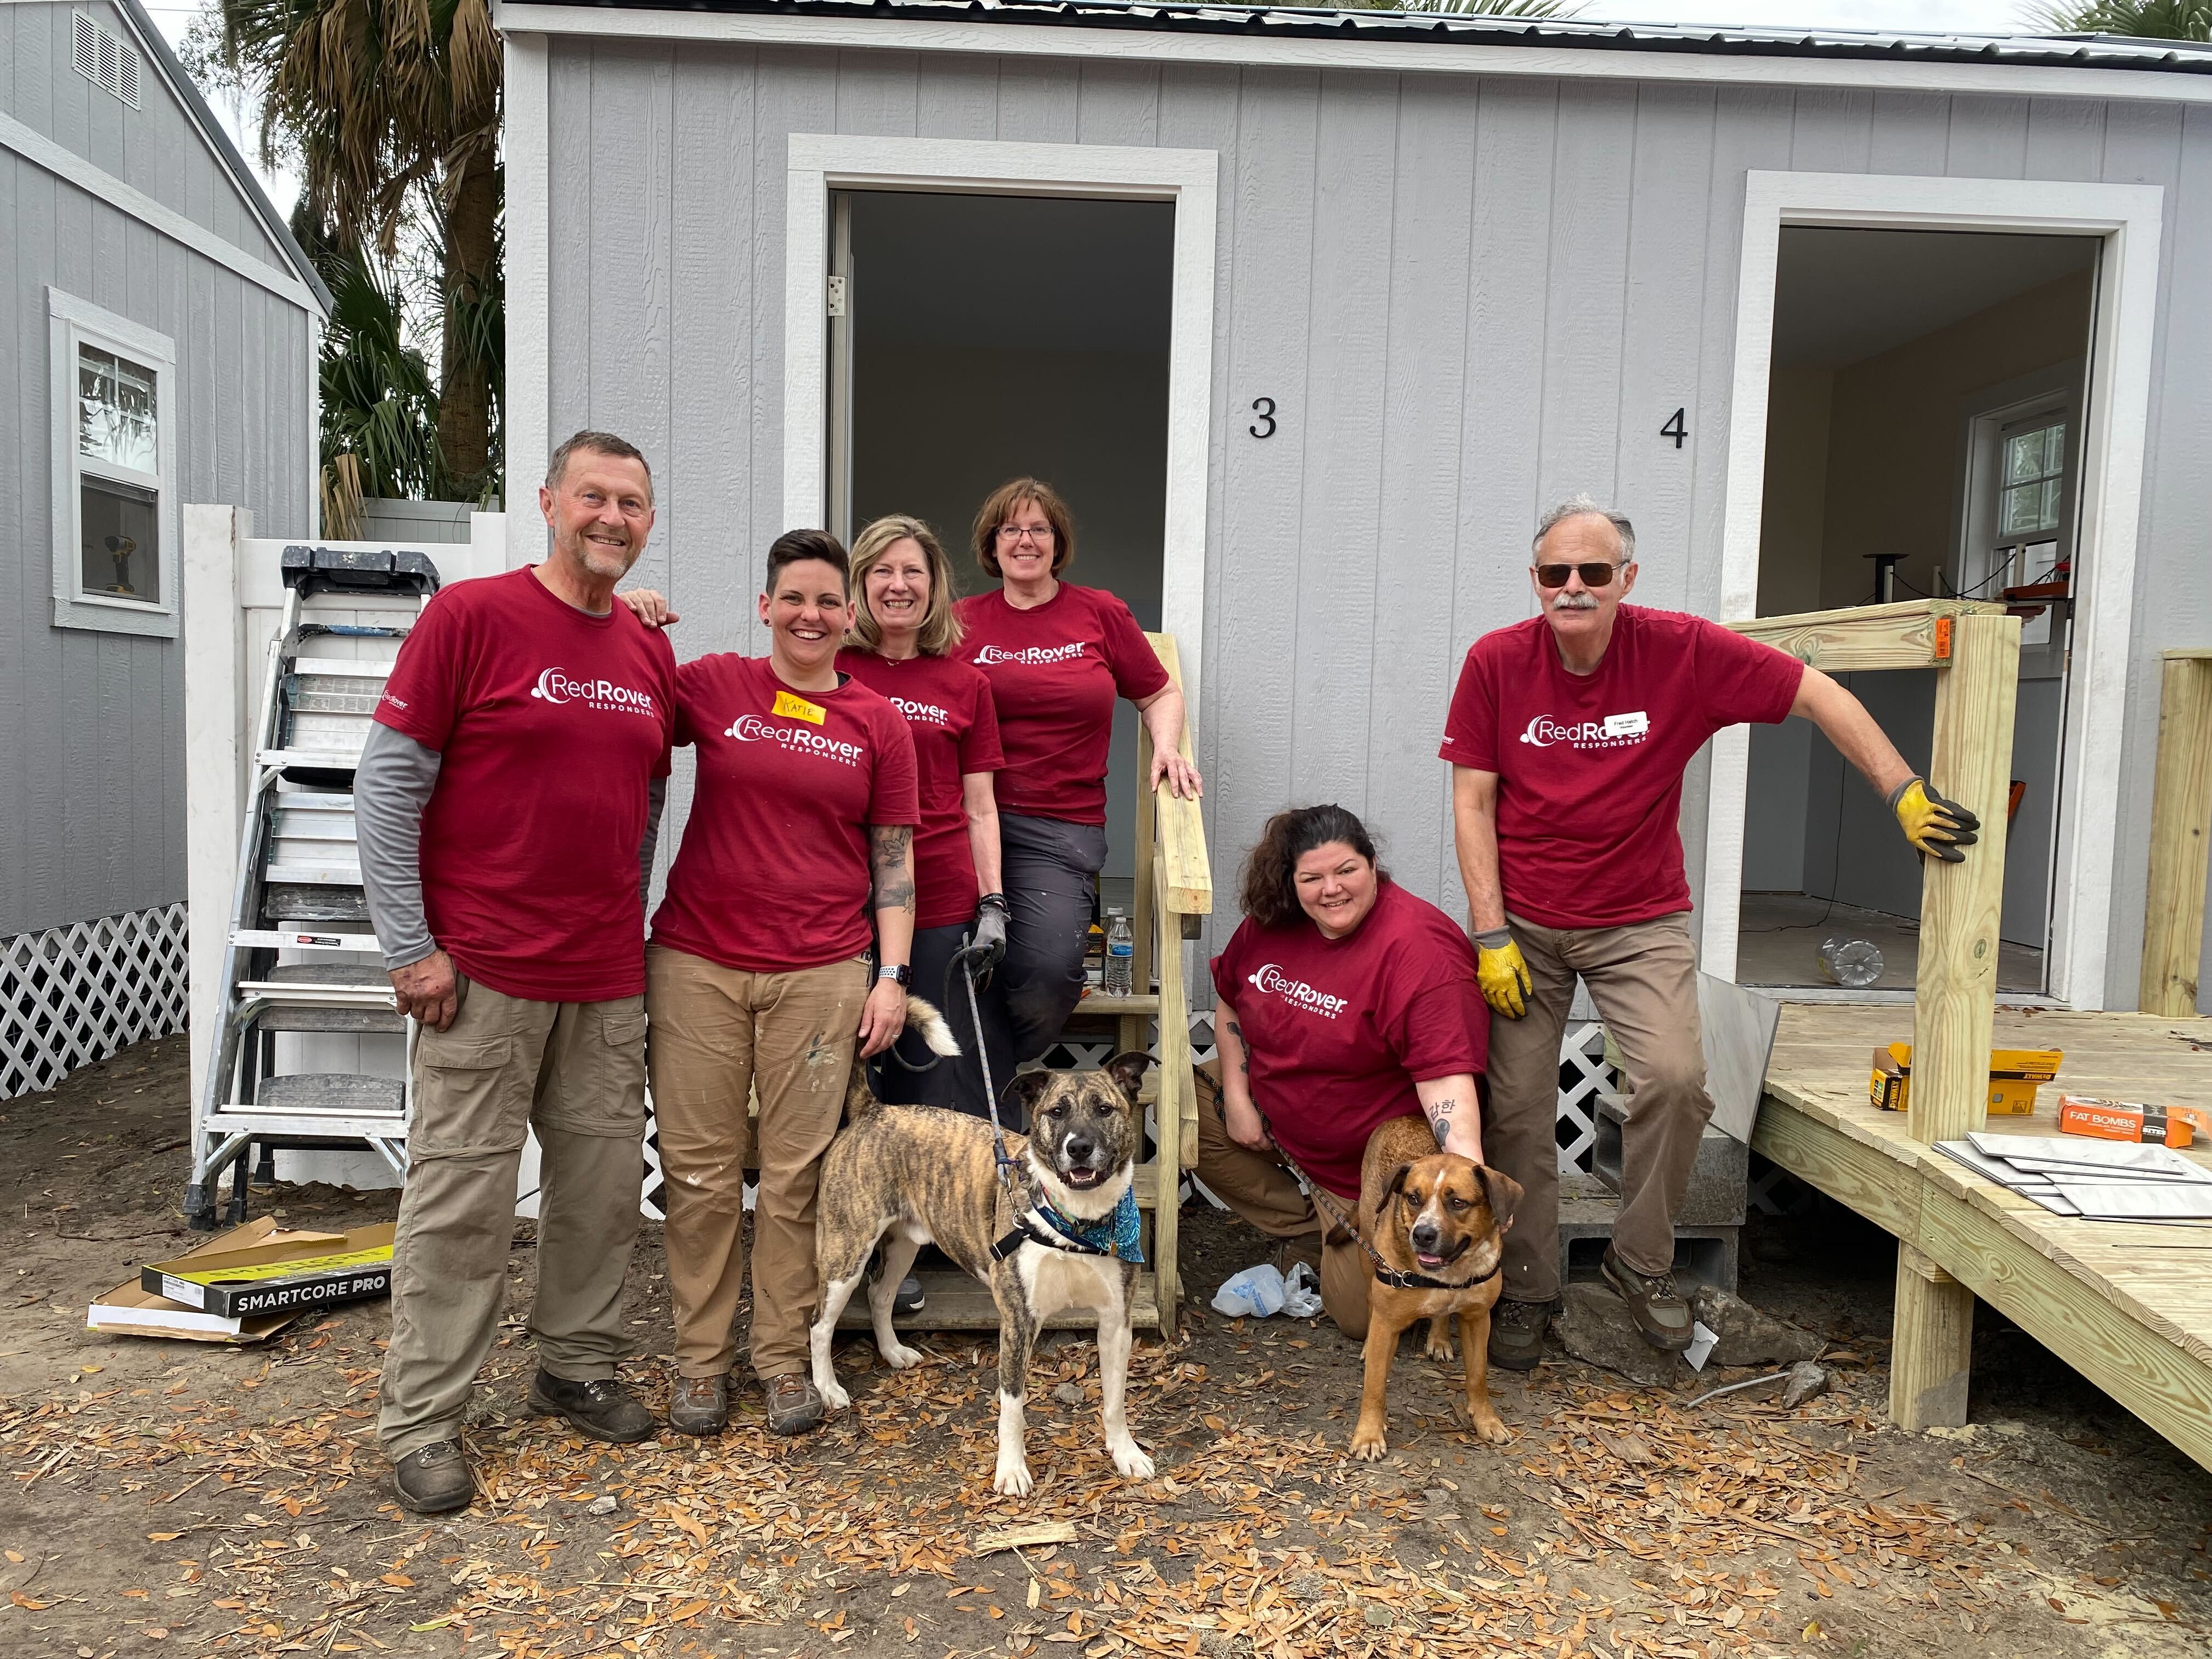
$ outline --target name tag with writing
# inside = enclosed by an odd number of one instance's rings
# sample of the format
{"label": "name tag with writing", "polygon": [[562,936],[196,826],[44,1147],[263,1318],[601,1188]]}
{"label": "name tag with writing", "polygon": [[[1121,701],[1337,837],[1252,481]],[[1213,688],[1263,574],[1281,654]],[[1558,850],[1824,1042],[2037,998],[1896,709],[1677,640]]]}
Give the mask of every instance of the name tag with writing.
{"label": "name tag with writing", "polygon": [[797,719],[818,726],[825,724],[826,711],[819,706],[787,691],[779,691],[775,699],[771,713],[776,715]]}

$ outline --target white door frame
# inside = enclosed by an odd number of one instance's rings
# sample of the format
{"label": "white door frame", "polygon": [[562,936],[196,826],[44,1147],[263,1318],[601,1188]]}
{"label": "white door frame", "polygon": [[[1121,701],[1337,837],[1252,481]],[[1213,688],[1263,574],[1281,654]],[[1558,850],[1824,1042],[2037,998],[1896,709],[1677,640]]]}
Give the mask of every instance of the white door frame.
{"label": "white door frame", "polygon": [[[1747,179],[1722,563],[1721,620],[1756,616],[1771,353],[1780,228],[1790,225],[2094,234],[2101,238],[2080,476],[2073,668],[2061,767],[2068,798],[2062,813],[2047,986],[2066,1006],[2093,1011],[2104,1007],[2135,565],[2159,281],[2163,187],[2073,182],[1750,171]],[[1736,726],[1713,739],[1703,896],[1703,957],[1707,971],[1735,978],[1749,751],[1748,729]]]}
{"label": "white door frame", "polygon": [[1163,582],[1163,629],[1176,639],[1188,705],[1197,711],[1202,648],[1218,155],[1211,151],[793,133],[788,138],[785,341],[783,522],[793,526],[823,522],[826,507],[826,299],[831,191],[854,188],[1170,200],[1175,204]]}

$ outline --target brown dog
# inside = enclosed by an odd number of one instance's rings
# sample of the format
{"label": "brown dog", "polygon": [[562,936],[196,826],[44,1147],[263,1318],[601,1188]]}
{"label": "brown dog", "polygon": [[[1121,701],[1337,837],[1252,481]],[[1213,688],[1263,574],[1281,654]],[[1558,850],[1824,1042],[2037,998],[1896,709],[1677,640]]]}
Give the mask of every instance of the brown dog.
{"label": "brown dog", "polygon": [[1364,1237],[1389,1273],[1411,1282],[1392,1284],[1378,1271],[1370,1284],[1362,1407],[1350,1446],[1353,1458],[1373,1462],[1385,1454],[1386,1395],[1389,1373],[1401,1332],[1424,1317],[1432,1320],[1429,1352],[1449,1357],[1443,1322],[1455,1316],[1465,1363],[1467,1413],[1477,1435],[1486,1443],[1500,1443],[1510,1435],[1488,1400],[1486,1346],[1491,1311],[1500,1293],[1503,1239],[1523,1193],[1517,1182],[1463,1157],[1440,1152],[1426,1119],[1412,1115],[1382,1123],[1371,1134],[1364,1156],[1359,1220]]}

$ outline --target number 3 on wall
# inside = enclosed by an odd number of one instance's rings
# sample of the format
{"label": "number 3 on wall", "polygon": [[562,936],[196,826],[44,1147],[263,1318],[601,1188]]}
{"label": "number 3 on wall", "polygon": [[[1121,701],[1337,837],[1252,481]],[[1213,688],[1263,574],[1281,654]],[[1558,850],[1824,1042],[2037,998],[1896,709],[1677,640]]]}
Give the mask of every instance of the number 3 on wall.
{"label": "number 3 on wall", "polygon": [[1259,422],[1248,428],[1254,438],[1263,440],[1272,437],[1277,430],[1276,404],[1273,398],[1262,397],[1255,399],[1251,406],[1254,411],[1260,418]]}

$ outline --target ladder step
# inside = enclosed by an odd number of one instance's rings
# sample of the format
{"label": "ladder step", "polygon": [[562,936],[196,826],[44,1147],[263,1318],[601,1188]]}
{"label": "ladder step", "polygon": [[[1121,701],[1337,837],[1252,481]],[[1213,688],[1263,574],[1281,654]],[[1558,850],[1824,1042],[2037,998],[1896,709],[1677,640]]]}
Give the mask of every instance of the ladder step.
{"label": "ladder step", "polygon": [[380,971],[361,966],[325,963],[281,964],[270,970],[266,983],[284,987],[319,986],[369,991],[389,997],[391,988]]}
{"label": "ladder step", "polygon": [[232,1106],[230,1111],[300,1115],[342,1115],[349,1116],[400,1115],[404,1110],[404,1085],[402,1079],[349,1073],[296,1073],[262,1079],[252,1106]]}
{"label": "ladder step", "polygon": [[338,932],[334,926],[330,932],[317,932],[308,928],[234,929],[229,941],[237,947],[282,950],[315,950],[380,953],[381,947],[374,933]]}
{"label": "ladder step", "polygon": [[359,886],[272,881],[264,894],[263,915],[273,921],[369,921],[365,893]]}

